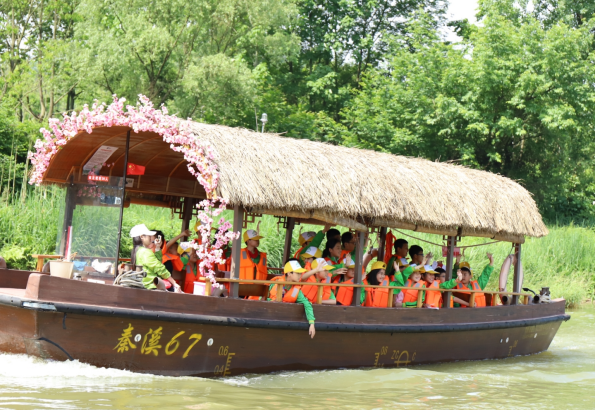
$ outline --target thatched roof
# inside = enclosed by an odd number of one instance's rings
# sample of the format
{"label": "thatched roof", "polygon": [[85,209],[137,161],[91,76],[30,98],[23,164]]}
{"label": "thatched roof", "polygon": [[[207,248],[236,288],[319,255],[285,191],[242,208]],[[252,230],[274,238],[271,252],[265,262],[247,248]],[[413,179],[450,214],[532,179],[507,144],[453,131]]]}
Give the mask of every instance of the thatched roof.
{"label": "thatched roof", "polygon": [[516,182],[503,176],[451,164],[392,155],[373,151],[339,146],[234,128],[191,122],[190,127],[196,136],[211,143],[218,153],[217,161],[221,175],[219,194],[254,211],[293,216],[310,217],[327,221],[342,219],[342,225],[358,228],[363,223],[369,226],[384,226],[445,234],[460,233],[465,236],[481,236],[514,241],[522,240],[522,236],[542,237],[548,233],[534,200],[529,192]]}

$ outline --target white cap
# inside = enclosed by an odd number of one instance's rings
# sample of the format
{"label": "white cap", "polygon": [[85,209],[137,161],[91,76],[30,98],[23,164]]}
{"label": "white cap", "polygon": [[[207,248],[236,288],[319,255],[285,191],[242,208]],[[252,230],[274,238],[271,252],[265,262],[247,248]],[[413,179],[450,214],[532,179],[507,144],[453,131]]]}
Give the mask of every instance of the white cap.
{"label": "white cap", "polygon": [[156,232],[155,231],[151,231],[147,228],[145,224],[141,224],[133,227],[130,232],[130,237],[135,238],[133,237],[138,237],[142,235],[147,235],[151,236],[156,234]]}

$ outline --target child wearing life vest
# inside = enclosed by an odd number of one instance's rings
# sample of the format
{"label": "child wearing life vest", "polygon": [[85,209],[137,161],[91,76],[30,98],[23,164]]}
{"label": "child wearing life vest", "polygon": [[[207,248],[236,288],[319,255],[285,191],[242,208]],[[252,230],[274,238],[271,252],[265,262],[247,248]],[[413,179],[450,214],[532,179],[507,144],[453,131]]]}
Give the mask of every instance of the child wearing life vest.
{"label": "child wearing life vest", "polygon": [[[390,280],[394,280],[394,276],[396,272],[395,267],[398,267],[399,272],[401,272],[410,265],[407,259],[407,255],[409,250],[408,246],[408,242],[404,239],[397,239],[394,244],[394,253],[391,257],[387,263],[386,276],[393,278]],[[395,266],[395,262],[397,263]]]}
{"label": "child wearing life vest", "polygon": [[[422,292],[422,301],[425,297],[425,291],[426,283],[422,280],[422,276],[425,272],[426,268],[424,264],[416,267],[414,271],[412,266],[405,269],[402,273],[402,275],[395,275],[402,279],[398,282],[405,282],[401,285],[395,285],[416,289],[405,289],[399,292],[395,300],[395,306],[404,307],[417,307],[418,292]],[[423,260],[425,263],[425,256]],[[431,267],[427,268],[431,270]]]}
{"label": "child wearing life vest", "polygon": [[312,231],[305,232],[300,234],[298,238],[298,242],[300,243],[300,247],[293,256],[297,259],[301,262],[301,255],[310,247],[320,248],[323,241],[327,232],[331,229],[331,225],[326,224],[323,230],[319,231],[316,233]]}
{"label": "child wearing life vest", "polygon": [[[472,272],[468,262],[462,262],[459,264],[462,275],[461,281],[457,284],[456,289],[465,293],[465,290],[484,290],[494,269],[493,255],[487,252],[486,256],[490,263],[484,268],[480,276],[476,280],[472,280]],[[479,292],[475,294],[475,307],[486,307],[486,302],[485,293]],[[467,306],[462,306],[455,304],[455,307],[465,307]]]}
{"label": "child wearing life vest", "polygon": [[337,265],[341,263],[343,259],[341,258],[342,252],[341,242],[340,239],[335,238],[328,240],[324,250],[322,256],[329,264],[333,265]]}
{"label": "child wearing life vest", "polygon": [[[308,283],[331,283],[331,277],[329,273],[334,267],[321,258],[319,258],[311,262],[312,270],[301,277],[301,282]],[[324,286],[323,289],[322,300],[322,304],[336,305],[336,299],[331,286]],[[302,291],[311,303],[316,303],[318,286],[308,285],[304,284],[302,287]],[[307,275],[314,271],[316,274]]]}
{"label": "child wearing life vest", "polygon": [[[435,278],[435,282],[442,283],[446,282],[446,271],[442,268],[435,268],[436,273]],[[461,305],[468,306],[468,302],[465,301],[451,294],[451,307],[454,307],[454,303],[458,303]],[[454,282],[458,282],[461,280],[462,274],[460,270],[458,270],[458,260],[455,265],[456,268],[453,268],[453,272],[457,272],[457,278]],[[444,304],[442,301],[442,308]],[[455,286],[456,288],[456,283]]]}
{"label": "child wearing life vest", "polygon": [[[337,275],[332,278],[334,283],[350,284],[354,284],[355,268],[355,263],[352,258],[347,258],[345,262],[346,273],[343,275]],[[352,304],[354,288],[346,286],[337,287],[335,297],[338,305],[348,306]]]}
{"label": "child wearing life vest", "polygon": [[[301,303],[304,307],[309,324],[309,334],[313,339],[315,335],[315,319],[311,302],[305,297],[302,291],[302,287],[299,283],[302,275],[306,271],[296,259],[291,259],[284,265],[284,275],[280,276],[284,281],[297,283],[295,285],[283,287],[283,296],[282,301],[285,303]],[[273,284],[271,287],[272,294],[271,292],[269,300],[276,300],[276,288],[278,287]]]}
{"label": "child wearing life vest", "polygon": [[440,274],[437,267],[435,271],[431,266],[427,266],[424,268],[425,272],[422,278],[425,283],[426,291],[423,307],[438,309],[443,307],[443,293],[435,289],[451,289],[457,287],[457,279],[452,279],[449,281],[440,281]]}
{"label": "child wearing life vest", "polygon": [[322,251],[314,246],[310,246],[305,250],[304,251],[300,256],[302,259],[302,265],[308,272],[311,268],[311,263],[316,259],[321,257],[322,255]]}
{"label": "child wearing life vest", "polygon": [[[389,289],[385,288],[364,288],[364,292],[362,292],[360,301],[363,307],[388,307],[388,303]],[[386,264],[380,260],[371,265],[371,270],[367,275],[363,282],[365,285],[382,286],[393,286],[385,275],[386,269]]]}
{"label": "child wearing life vest", "polygon": [[244,232],[243,237],[246,247],[241,249],[240,256],[240,279],[265,280],[267,279],[268,270],[267,265],[267,254],[258,250],[259,242],[263,237],[255,230],[248,230]]}

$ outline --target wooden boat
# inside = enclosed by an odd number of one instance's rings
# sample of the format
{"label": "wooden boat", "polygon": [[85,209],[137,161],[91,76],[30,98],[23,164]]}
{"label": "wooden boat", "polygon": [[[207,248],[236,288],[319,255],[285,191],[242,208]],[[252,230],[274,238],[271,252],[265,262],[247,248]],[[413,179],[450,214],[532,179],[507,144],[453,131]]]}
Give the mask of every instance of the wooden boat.
{"label": "wooden boat", "polygon": [[[108,273],[100,283],[67,279],[38,272],[0,270],[0,351],[31,355],[56,360],[76,360],[93,365],[162,375],[211,377],[279,371],[369,367],[396,367],[461,360],[496,359],[547,351],[562,321],[569,319],[563,298],[549,303],[532,303],[530,296],[521,292],[521,274],[516,268],[513,292],[487,292],[495,298],[498,293],[512,296],[512,305],[461,309],[364,308],[358,305],[362,285],[356,285],[354,306],[315,305],[316,336],[311,340],[302,305],[242,299],[245,295],[266,294],[270,280],[239,284],[239,265],[232,268],[230,283],[231,298],[157,292],[114,286]],[[358,232],[355,283],[361,284],[361,263],[365,231],[375,230],[381,243],[379,259],[384,257],[382,244],[388,228],[443,234],[446,240],[449,279],[456,244],[464,236],[478,236],[514,242],[518,259],[525,236],[541,236],[548,234],[530,194],[516,183],[503,177],[452,165],[407,158],[236,129],[188,122],[194,136],[209,143],[217,153],[216,161],[221,175],[219,194],[229,199],[229,208],[234,210],[234,232],[264,214],[276,215],[286,231],[284,260],[290,256],[294,226],[301,223],[342,225]],[[64,220],[57,251],[61,255],[84,242],[77,239],[74,209],[93,204],[101,211],[99,224],[109,221],[118,228],[105,233],[118,245],[100,254],[92,247],[81,253],[81,260],[92,257],[118,264],[123,209],[131,203],[169,207],[180,215],[183,230],[189,226],[195,204],[207,195],[185,166],[184,154],[172,151],[157,132],[131,132],[130,127],[114,126],[78,132],[53,156],[42,182],[66,187]],[[84,166],[104,147],[110,147],[111,168],[101,167],[91,183]],[[144,175],[130,177],[124,173],[130,163],[147,167]],[[102,198],[76,194],[89,186],[104,189]],[[379,171],[389,169],[401,177],[399,182],[377,177]],[[351,172],[351,164],[336,158],[351,158],[361,164],[361,172]],[[440,187],[439,202],[428,194],[428,186]],[[241,243],[239,239],[233,243],[234,259],[238,260]],[[464,205],[456,201],[461,192],[469,194]],[[447,307],[452,292],[444,292]],[[329,169],[310,166],[329,163]],[[473,306],[474,292],[468,292]],[[337,177],[346,183],[337,185]]]}

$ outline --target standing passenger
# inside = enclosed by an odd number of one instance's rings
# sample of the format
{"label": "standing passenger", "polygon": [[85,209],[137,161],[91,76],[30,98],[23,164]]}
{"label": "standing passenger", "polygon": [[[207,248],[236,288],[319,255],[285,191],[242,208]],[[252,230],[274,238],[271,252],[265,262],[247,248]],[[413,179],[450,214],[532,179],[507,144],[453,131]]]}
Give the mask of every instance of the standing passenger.
{"label": "standing passenger", "polygon": [[408,246],[408,242],[404,239],[398,239],[394,244],[394,254],[389,260],[387,264],[386,276],[393,278],[396,272],[394,267],[396,262],[399,269],[399,272],[406,268],[409,264],[406,258],[409,250]]}
{"label": "standing passenger", "polygon": [[[363,306],[370,307],[388,307],[388,303],[389,289],[385,288],[365,288],[365,292],[362,292],[360,301]],[[389,282],[385,275],[386,268],[386,264],[380,260],[371,265],[371,270],[367,275],[364,284],[376,286],[389,286]]]}
{"label": "standing passenger", "polygon": [[[461,281],[457,285],[456,289],[461,290],[484,290],[494,269],[493,255],[487,252],[486,256],[489,260],[489,264],[485,266],[480,276],[475,280],[471,280],[472,276],[472,272],[468,262],[460,262],[460,268],[462,275]],[[486,305],[485,293],[479,292],[475,294],[475,307],[485,307]]]}
{"label": "standing passenger", "polygon": [[323,252],[322,256],[329,264],[334,265],[339,265],[342,261],[341,257],[342,251],[341,243],[340,239],[335,238],[328,240],[325,249]]}
{"label": "standing passenger", "polygon": [[257,231],[253,230],[248,230],[244,232],[243,237],[246,247],[241,249],[240,256],[240,279],[266,280],[268,272],[267,265],[267,254],[258,250],[259,242],[263,237],[259,235]]}

